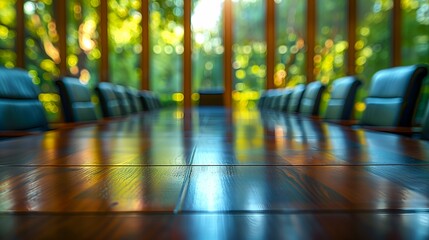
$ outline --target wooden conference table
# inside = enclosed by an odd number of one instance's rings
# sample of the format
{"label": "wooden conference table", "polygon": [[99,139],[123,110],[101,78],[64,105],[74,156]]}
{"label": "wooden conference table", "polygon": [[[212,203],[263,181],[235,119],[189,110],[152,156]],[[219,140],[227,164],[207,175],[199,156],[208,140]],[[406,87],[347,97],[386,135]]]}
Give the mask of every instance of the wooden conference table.
{"label": "wooden conference table", "polygon": [[429,239],[429,142],[392,135],[343,127],[305,118],[274,113],[260,113],[256,111],[229,111],[222,108],[198,108],[191,111],[165,110],[133,116],[127,118],[47,132],[43,134],[0,141],[0,239],[7,239],[257,239],[384,238]]}

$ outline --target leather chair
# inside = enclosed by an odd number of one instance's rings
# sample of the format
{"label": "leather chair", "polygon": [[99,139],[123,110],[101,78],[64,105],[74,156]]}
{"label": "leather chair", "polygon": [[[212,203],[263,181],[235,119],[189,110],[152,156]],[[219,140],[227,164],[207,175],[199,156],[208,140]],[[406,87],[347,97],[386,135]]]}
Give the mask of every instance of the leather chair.
{"label": "leather chair", "polygon": [[44,109],[42,104],[39,100],[39,96],[40,90],[33,84],[32,80],[27,71],[20,69],[14,69],[0,68],[0,132],[9,131],[9,132],[18,131],[43,131],[48,130],[48,124]]}
{"label": "leather chair", "polygon": [[262,107],[263,110],[267,110],[270,109],[272,104],[274,100],[275,91],[274,89],[270,89],[265,92],[266,94],[265,100],[264,101]]}
{"label": "leather chair", "polygon": [[357,91],[362,84],[360,80],[353,76],[347,76],[335,80],[332,84],[332,89],[325,113],[324,118],[327,120],[333,120],[338,121],[343,120],[351,120],[354,107],[355,99]]}
{"label": "leather chair", "polygon": [[140,99],[142,107],[144,111],[151,111],[160,108],[160,103],[158,99],[154,96],[152,92],[145,90],[141,90],[139,96],[140,94]]}
{"label": "leather chair", "polygon": [[282,107],[284,96],[286,92],[286,90],[284,89],[274,89],[275,93],[273,97],[273,101],[271,103],[270,109],[272,110],[279,111]]}
{"label": "leather chair", "polygon": [[120,85],[115,85],[114,90],[115,93],[120,104],[121,111],[121,115],[123,116],[127,116],[131,114],[132,112],[131,104],[130,104],[125,87]]}
{"label": "leather chair", "polygon": [[148,91],[147,91],[144,90],[139,92],[139,96],[140,98],[141,104],[143,111],[149,111],[153,109],[152,105]]}
{"label": "leather chair", "polygon": [[138,91],[134,89],[130,88],[127,88],[126,91],[127,95],[131,108],[131,112],[133,113],[137,113],[142,111],[142,107],[141,102],[139,98]]}
{"label": "leather chair", "polygon": [[289,101],[287,108],[287,112],[290,113],[296,113],[300,112],[301,101],[304,95],[305,91],[306,88],[304,84],[300,84],[300,85],[295,86],[291,95]]}
{"label": "leather chair", "polygon": [[285,90],[281,100],[280,103],[279,110],[285,112],[287,112],[289,104],[290,99],[293,93],[293,90],[289,89]]}
{"label": "leather chair", "polygon": [[103,115],[104,118],[118,117],[122,115],[120,103],[114,91],[114,85],[108,82],[101,82],[96,86],[95,90],[99,98],[100,103]]}
{"label": "leather chair", "polygon": [[60,96],[63,109],[64,120],[67,122],[79,122],[94,121],[98,120],[95,109],[95,105],[91,102],[91,95],[90,91],[87,86],[81,83],[77,78],[68,77],[64,77],[56,81]]}
{"label": "leather chair", "polygon": [[280,109],[280,104],[281,106],[283,96],[284,94],[284,90],[282,89],[275,89],[274,92],[273,99],[271,103],[270,109],[277,111]]}
{"label": "leather chair", "polygon": [[389,127],[411,127],[413,118],[423,79],[424,79],[428,71],[426,65],[411,65],[386,69],[378,71],[372,78],[368,96],[365,101],[366,107],[360,122],[361,125]]}
{"label": "leather chair", "polygon": [[257,106],[259,109],[262,109],[264,105],[264,101],[266,100],[267,96],[267,91],[266,91],[262,93],[258,101]]}
{"label": "leather chair", "polygon": [[320,104],[322,96],[323,93],[326,88],[325,84],[324,86],[320,81],[314,81],[316,82],[312,82],[307,85],[303,96],[301,102],[299,110],[299,113],[305,116],[318,116],[319,112]]}

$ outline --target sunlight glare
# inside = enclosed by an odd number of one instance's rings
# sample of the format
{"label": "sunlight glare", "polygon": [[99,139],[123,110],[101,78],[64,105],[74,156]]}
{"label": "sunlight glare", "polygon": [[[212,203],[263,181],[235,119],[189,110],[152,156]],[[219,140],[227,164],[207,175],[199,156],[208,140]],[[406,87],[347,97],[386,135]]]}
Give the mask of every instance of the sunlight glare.
{"label": "sunlight glare", "polygon": [[192,17],[192,27],[194,31],[198,31],[217,30],[219,23],[221,19],[222,8],[223,0],[200,0],[196,5]]}

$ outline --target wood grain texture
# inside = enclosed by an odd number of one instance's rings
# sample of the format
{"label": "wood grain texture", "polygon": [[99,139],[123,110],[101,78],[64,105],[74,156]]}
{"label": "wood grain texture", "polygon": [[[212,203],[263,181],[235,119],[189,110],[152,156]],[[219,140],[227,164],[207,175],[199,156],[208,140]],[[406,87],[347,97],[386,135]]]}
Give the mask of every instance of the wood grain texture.
{"label": "wood grain texture", "polygon": [[[183,207],[183,211],[220,211],[224,212],[257,211],[283,211],[287,212],[316,211],[361,211],[399,209],[403,210],[424,209],[429,205],[428,193],[429,185],[429,169],[411,166],[385,166],[381,168],[375,167],[351,167],[347,166],[333,167],[318,166],[270,167],[253,166],[249,167],[242,166],[220,167],[192,167],[191,179]],[[394,178],[384,172],[418,172],[420,173],[406,176]],[[419,183],[418,187],[410,187],[414,183]]]}
{"label": "wood grain texture", "polygon": [[29,136],[0,140],[0,239],[49,239],[56,238],[107,239],[241,239],[283,239],[287,238],[310,239],[350,239],[429,238],[429,142],[397,135],[382,133],[327,123],[320,120],[270,112],[240,111],[214,107],[189,110],[171,109],[145,113],[115,120],[67,127]]}
{"label": "wood grain texture", "polygon": [[181,192],[181,187],[186,175],[186,169],[182,167],[73,167],[59,168],[55,167],[17,168],[1,167],[0,172],[3,177],[0,195],[0,212],[52,212],[59,213],[82,212],[110,212],[125,211],[129,212],[148,211],[173,211]]}

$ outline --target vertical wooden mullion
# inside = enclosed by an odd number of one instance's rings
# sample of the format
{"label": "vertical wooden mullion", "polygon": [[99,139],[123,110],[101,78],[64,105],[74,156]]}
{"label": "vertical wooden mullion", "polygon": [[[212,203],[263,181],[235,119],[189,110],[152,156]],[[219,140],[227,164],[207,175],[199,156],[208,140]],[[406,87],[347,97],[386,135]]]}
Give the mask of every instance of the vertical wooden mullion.
{"label": "vertical wooden mullion", "polygon": [[109,65],[109,61],[108,54],[109,56],[108,41],[108,0],[107,0],[100,1],[100,37],[101,47],[100,45],[101,53],[101,58],[100,63],[101,67],[100,72],[100,81],[104,82],[105,81],[109,81],[109,70],[108,72]]}
{"label": "vertical wooden mullion", "polygon": [[394,66],[399,66],[401,63],[401,45],[402,29],[401,18],[402,14],[401,7],[401,0],[393,0],[393,24],[392,49],[393,53],[392,64]]}
{"label": "vertical wooden mullion", "polygon": [[356,41],[357,17],[357,0],[349,0],[348,11],[348,43],[349,43],[347,59],[347,74],[350,75],[355,75],[356,63],[355,65],[356,59],[356,51],[355,47]]}
{"label": "vertical wooden mullion", "polygon": [[192,0],[185,0],[184,3],[184,44],[183,67],[183,85],[184,103],[184,107],[187,108],[192,107],[192,78],[192,55],[191,32],[191,20]]}
{"label": "vertical wooden mullion", "polygon": [[148,90],[150,89],[150,66],[149,57],[151,50],[149,49],[150,47],[150,38],[149,33],[150,29],[149,20],[150,15],[149,10],[149,6],[150,2],[149,0],[147,1],[142,1],[142,5],[141,9],[142,19],[141,25],[142,29],[142,49],[140,66],[142,74],[141,75],[141,89]]}
{"label": "vertical wooden mullion", "polygon": [[16,61],[16,66],[20,68],[25,68],[25,23],[24,18],[25,20],[24,9],[24,0],[17,0],[16,3],[16,34],[15,45],[16,43],[15,49],[17,58]]}
{"label": "vertical wooden mullion", "polygon": [[224,3],[224,61],[224,106],[228,108],[232,108],[232,81],[233,83],[232,74],[232,56],[233,34],[232,30],[233,22],[233,8],[231,0],[225,0]]}
{"label": "vertical wooden mullion", "polygon": [[62,76],[67,75],[68,71],[67,70],[67,65],[66,61],[67,57],[67,31],[66,33],[67,25],[67,18],[66,13],[67,15],[66,2],[68,0],[64,0],[62,1],[55,1],[56,17],[57,26],[57,30],[59,37],[59,45],[60,61],[59,65],[60,73]]}
{"label": "vertical wooden mullion", "polygon": [[276,87],[274,83],[275,65],[276,36],[275,27],[276,22],[275,9],[275,4],[274,0],[266,0],[266,43],[267,47],[266,62],[267,67],[266,84],[266,89],[272,89]]}
{"label": "vertical wooden mullion", "polygon": [[313,60],[315,53],[315,48],[316,26],[317,20],[316,13],[316,0],[308,0],[307,3],[307,15],[306,20],[307,20],[306,24],[307,34],[306,40],[307,44],[306,61],[306,65],[307,83],[309,83],[315,81],[314,68],[314,60]]}

